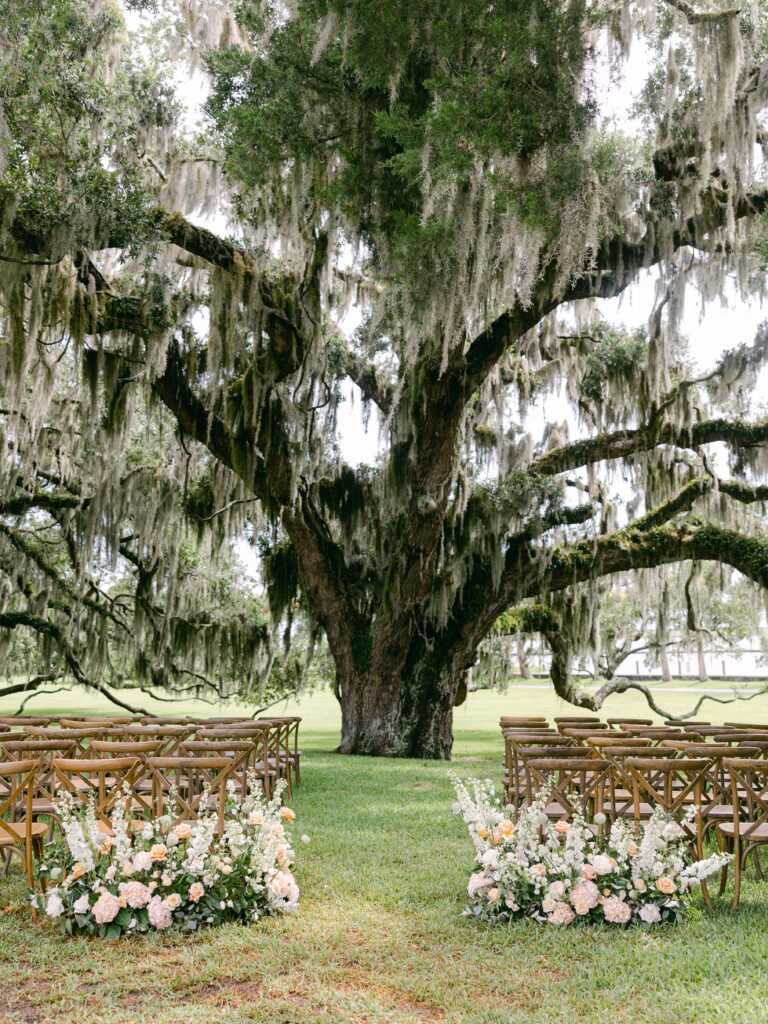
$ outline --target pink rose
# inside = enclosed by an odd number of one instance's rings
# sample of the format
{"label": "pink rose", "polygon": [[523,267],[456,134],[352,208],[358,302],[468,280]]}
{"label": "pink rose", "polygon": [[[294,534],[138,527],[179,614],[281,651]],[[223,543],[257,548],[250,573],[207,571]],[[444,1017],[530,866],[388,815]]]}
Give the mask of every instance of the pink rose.
{"label": "pink rose", "polygon": [[583,879],[590,881],[594,880],[597,875],[595,868],[590,864],[585,864],[582,869],[581,874]]}

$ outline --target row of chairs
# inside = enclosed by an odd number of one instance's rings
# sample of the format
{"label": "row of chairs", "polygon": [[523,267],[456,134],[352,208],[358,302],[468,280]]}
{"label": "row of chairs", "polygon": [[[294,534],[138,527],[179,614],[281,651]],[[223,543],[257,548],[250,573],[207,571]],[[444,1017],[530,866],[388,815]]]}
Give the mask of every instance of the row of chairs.
{"label": "row of chairs", "polygon": [[22,856],[28,881],[32,885],[34,856],[41,856],[46,834],[56,826],[56,798],[66,791],[80,807],[92,800],[100,829],[108,834],[116,799],[125,799],[133,829],[144,826],[146,820],[166,813],[173,797],[179,820],[196,820],[204,791],[216,802],[219,829],[223,829],[226,786],[232,782],[244,794],[249,774],[256,774],[267,797],[273,795],[277,779],[284,779],[290,794],[301,781],[301,753],[298,744],[300,718],[175,720],[93,719],[58,719],[55,728],[51,719],[0,718],[0,847],[6,871],[13,852]]}
{"label": "row of chairs", "polygon": [[[740,723],[717,726],[702,722],[655,726],[650,720],[614,719],[604,722],[582,716],[556,719],[553,728],[541,715],[523,719],[502,718],[501,724],[505,742],[505,796],[508,803],[516,807],[531,801],[547,786],[551,793],[545,812],[551,820],[566,820],[577,812],[590,819],[600,811],[609,822],[620,817],[639,823],[647,821],[658,807],[676,819],[685,830],[696,855],[701,858],[707,836],[712,830],[721,849],[733,850],[736,878],[733,904],[738,906],[743,868],[750,853],[762,879],[758,848],[768,842],[768,726]],[[694,817],[689,825],[686,815],[692,808]]]}

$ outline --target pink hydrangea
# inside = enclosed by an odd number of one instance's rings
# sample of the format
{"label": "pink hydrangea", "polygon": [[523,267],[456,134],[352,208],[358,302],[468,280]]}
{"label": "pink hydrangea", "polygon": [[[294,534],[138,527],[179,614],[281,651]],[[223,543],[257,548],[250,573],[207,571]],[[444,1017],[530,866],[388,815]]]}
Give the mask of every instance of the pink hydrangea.
{"label": "pink hydrangea", "polygon": [[149,888],[141,882],[132,880],[128,882],[119,883],[119,895],[124,898],[129,907],[136,909],[142,908],[148,904],[151,898],[151,894]]}
{"label": "pink hydrangea", "polygon": [[121,908],[119,898],[110,892],[104,891],[100,895],[92,909],[95,919],[98,924],[107,924],[113,921],[117,916]]}
{"label": "pink hydrangea", "polygon": [[577,884],[573,889],[570,895],[570,902],[577,914],[584,915],[597,906],[600,898],[600,893],[598,888],[593,881],[585,880]]}
{"label": "pink hydrangea", "polygon": [[616,896],[607,898],[603,906],[603,911],[606,921],[617,924],[625,924],[631,919],[631,907],[623,900]]}
{"label": "pink hydrangea", "polygon": [[149,922],[156,930],[163,930],[169,928],[172,923],[172,914],[171,909],[165,901],[160,896],[153,896],[148,903],[148,914]]}
{"label": "pink hydrangea", "polygon": [[571,924],[575,917],[574,913],[566,903],[558,901],[552,912],[548,916],[548,923],[556,925],[566,925]]}

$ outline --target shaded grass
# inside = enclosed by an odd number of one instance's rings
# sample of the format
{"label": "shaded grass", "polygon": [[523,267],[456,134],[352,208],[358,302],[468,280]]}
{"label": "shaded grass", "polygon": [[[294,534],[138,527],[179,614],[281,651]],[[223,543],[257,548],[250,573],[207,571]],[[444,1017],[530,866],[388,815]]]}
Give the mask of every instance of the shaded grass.
{"label": "shaded grass", "polygon": [[[344,758],[329,752],[337,741],[331,706],[316,705],[301,742],[306,752],[304,785],[292,804],[299,815],[294,831],[311,834],[310,846],[298,845],[301,910],[296,917],[264,921],[253,929],[234,925],[193,936],[149,936],[113,943],[62,938],[50,924],[30,922],[18,872],[0,884],[0,1020],[4,1024],[24,1022],[151,1024],[412,1024],[421,1020],[462,1024],[548,1024],[570,1022],[626,1024],[736,1024],[768,1021],[764,979],[768,950],[768,889],[751,877],[737,914],[722,900],[712,915],[697,900],[685,925],[654,930],[594,928],[551,929],[525,923],[509,927],[484,926],[460,917],[472,850],[461,822],[450,814],[452,795],[445,764]],[[462,775],[500,776],[501,743],[495,730],[496,702],[476,700],[467,711],[466,729],[459,714],[455,769]]]}

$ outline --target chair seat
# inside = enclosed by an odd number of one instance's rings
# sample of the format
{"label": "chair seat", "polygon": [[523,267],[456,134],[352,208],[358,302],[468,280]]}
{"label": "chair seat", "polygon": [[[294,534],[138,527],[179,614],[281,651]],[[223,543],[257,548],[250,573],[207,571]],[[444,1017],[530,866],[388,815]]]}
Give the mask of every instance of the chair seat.
{"label": "chair seat", "polygon": [[[604,809],[608,815],[620,815],[621,817],[634,818],[635,814],[634,806],[631,802],[627,803],[618,801],[615,805],[609,802],[604,804]],[[640,803],[638,809],[638,813],[637,817],[641,819],[650,819],[654,812],[654,808],[651,804],[645,803]]]}
{"label": "chair seat", "polygon": [[[739,822],[738,827],[738,836],[747,836],[747,842],[757,841],[762,842],[768,842],[768,824],[762,824],[755,826],[748,822]],[[717,828],[726,835],[735,836],[735,827],[733,821],[719,822]]]}
{"label": "chair seat", "polygon": [[55,814],[55,809],[53,804],[48,798],[34,798],[32,802],[32,812],[33,816],[44,815],[51,815]]}
{"label": "chair seat", "polygon": [[[25,822],[15,823],[11,823],[5,822],[2,830],[0,830],[0,846],[17,845],[25,841],[27,826]],[[33,822],[31,828],[31,833],[33,837],[37,837],[44,836],[47,832],[48,828],[45,823]],[[6,828],[10,829],[15,833],[15,837],[8,834]]]}
{"label": "chair seat", "polygon": [[732,805],[723,804],[714,806],[706,811],[706,817],[715,819],[732,820],[734,815],[734,809]]}

